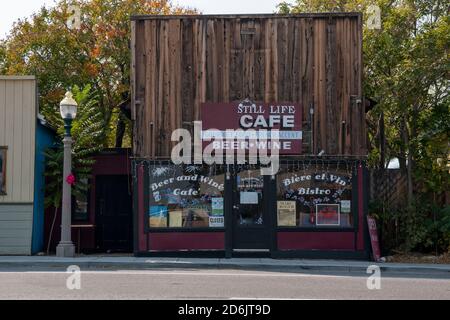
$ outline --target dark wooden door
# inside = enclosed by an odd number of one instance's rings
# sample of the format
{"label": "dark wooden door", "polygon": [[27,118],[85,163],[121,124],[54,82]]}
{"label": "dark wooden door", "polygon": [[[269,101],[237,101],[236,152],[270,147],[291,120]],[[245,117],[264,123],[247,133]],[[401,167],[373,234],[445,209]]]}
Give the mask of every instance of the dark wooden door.
{"label": "dark wooden door", "polygon": [[129,191],[128,176],[98,176],[96,179],[96,236],[97,248],[104,252],[133,252],[133,227],[132,204],[132,198]]}
{"label": "dark wooden door", "polygon": [[265,181],[265,177],[261,175],[261,171],[258,169],[244,168],[234,174],[233,203],[233,250],[268,250],[270,247],[270,231],[267,206],[267,190]]}

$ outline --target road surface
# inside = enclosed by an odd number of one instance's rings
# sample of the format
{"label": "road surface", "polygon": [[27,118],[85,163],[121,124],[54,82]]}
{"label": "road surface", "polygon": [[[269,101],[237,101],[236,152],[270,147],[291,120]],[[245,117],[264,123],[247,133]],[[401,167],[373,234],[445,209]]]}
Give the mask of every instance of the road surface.
{"label": "road surface", "polygon": [[[181,269],[171,270],[164,269],[135,271],[125,270],[96,271],[90,270],[81,272],[81,290],[68,290],[66,281],[70,275],[63,271],[9,270],[0,269],[0,299],[59,300],[63,299],[100,300],[132,299],[143,300],[192,299],[196,300],[219,299],[433,299],[450,299],[450,279],[442,279],[413,275],[381,275],[381,290],[368,290],[367,279],[370,275],[345,273],[341,274],[316,274],[279,271],[205,270],[185,270]],[[71,281],[72,285],[78,283]]]}

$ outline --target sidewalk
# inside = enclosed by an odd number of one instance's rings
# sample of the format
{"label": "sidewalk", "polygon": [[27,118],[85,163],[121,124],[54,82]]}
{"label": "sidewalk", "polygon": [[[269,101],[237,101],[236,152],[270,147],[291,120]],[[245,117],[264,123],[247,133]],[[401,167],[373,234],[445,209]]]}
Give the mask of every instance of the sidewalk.
{"label": "sidewalk", "polygon": [[85,256],[70,259],[51,256],[39,257],[41,256],[27,257],[0,256],[0,269],[29,268],[47,268],[51,269],[60,268],[66,268],[71,265],[76,265],[83,269],[135,269],[139,270],[164,268],[173,269],[230,269],[280,271],[321,271],[344,272],[362,272],[366,273],[368,267],[372,265],[376,265],[380,267],[381,271],[401,273],[414,273],[430,275],[445,275],[450,276],[450,265],[422,264],[376,263],[372,262],[360,261],[320,260],[284,260],[240,258],[226,259],[165,258],[147,258],[125,257]]}

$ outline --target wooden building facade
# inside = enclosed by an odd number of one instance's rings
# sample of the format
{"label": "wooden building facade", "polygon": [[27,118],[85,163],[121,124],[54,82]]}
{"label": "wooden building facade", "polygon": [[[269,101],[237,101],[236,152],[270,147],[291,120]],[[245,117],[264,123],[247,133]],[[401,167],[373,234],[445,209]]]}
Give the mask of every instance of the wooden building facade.
{"label": "wooden building facade", "polygon": [[[364,99],[362,91],[363,70],[362,51],[362,15],[358,13],[334,13],[328,14],[266,15],[172,16],[132,16],[132,55],[131,74],[132,94],[134,202],[135,214],[135,251],[136,255],[193,254],[213,254],[230,256],[258,253],[274,257],[303,256],[340,257],[367,257],[368,247],[366,227],[367,201],[367,173],[363,162],[367,154]],[[259,165],[174,165],[170,159],[173,148],[178,142],[171,141],[173,131],[182,128],[193,133],[197,121],[214,123],[219,130],[239,128],[228,127],[246,103],[256,107],[239,123],[251,126],[249,120],[258,113],[261,124],[273,117],[279,122],[274,113],[284,106],[292,115],[292,126],[285,133],[298,133],[295,139],[301,140],[301,147],[281,155],[281,168],[276,176],[261,176]]]}
{"label": "wooden building facade", "polygon": [[168,157],[172,149],[171,135],[174,130],[183,127],[189,129],[193,121],[201,120],[201,103],[219,103],[249,100],[268,103],[279,102],[296,102],[302,105],[305,133],[304,154],[316,154],[323,150],[328,155],[340,155],[363,156],[367,155],[365,117],[362,93],[362,14],[344,13],[339,14],[314,14],[279,16],[273,15],[239,16],[157,16],[135,17],[132,22],[132,118],[134,122],[134,152],[136,157],[145,158]]}

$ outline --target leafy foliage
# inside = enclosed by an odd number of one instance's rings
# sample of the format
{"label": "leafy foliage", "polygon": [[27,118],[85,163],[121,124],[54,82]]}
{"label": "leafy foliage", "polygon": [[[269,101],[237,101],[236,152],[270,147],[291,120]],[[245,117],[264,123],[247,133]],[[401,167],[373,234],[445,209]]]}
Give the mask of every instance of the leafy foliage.
{"label": "leafy foliage", "polygon": [[[5,40],[0,42],[0,74],[17,75],[31,74],[38,76],[41,112],[51,124],[55,124],[58,116],[58,104],[67,89],[75,85],[82,86],[89,84],[99,97],[98,106],[107,125],[106,139],[99,143],[105,147],[113,145],[118,120],[125,121],[123,117],[118,117],[118,106],[129,98],[130,58],[130,41],[131,37],[130,16],[134,14],[160,14],[193,13],[194,10],[179,7],[166,0],[59,0],[56,5],[50,8],[43,7],[28,19],[18,20]],[[67,23],[72,14],[69,9],[71,5],[78,5],[81,13],[80,29],[71,29]],[[131,124],[127,121],[128,137],[126,141],[130,142]]]}
{"label": "leafy foliage", "polygon": [[429,250],[433,247],[442,250],[448,249],[450,233],[448,212],[449,208],[445,201],[445,192],[450,190],[450,177],[447,162],[450,157],[450,114],[449,81],[450,61],[449,57],[450,37],[450,17],[448,13],[448,2],[436,0],[337,0],[333,1],[317,0],[297,0],[294,4],[282,3],[278,6],[280,13],[299,12],[366,11],[369,5],[377,5],[381,10],[382,30],[371,30],[365,26],[363,37],[365,72],[364,92],[366,97],[374,98],[379,104],[368,115],[371,150],[369,157],[371,165],[375,167],[379,166],[381,154],[378,138],[378,121],[383,113],[386,120],[386,159],[399,158],[402,172],[408,179],[408,204],[399,209],[387,208],[382,204],[375,204],[380,222],[384,227],[384,243],[389,247],[397,246],[407,250]]}

